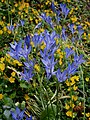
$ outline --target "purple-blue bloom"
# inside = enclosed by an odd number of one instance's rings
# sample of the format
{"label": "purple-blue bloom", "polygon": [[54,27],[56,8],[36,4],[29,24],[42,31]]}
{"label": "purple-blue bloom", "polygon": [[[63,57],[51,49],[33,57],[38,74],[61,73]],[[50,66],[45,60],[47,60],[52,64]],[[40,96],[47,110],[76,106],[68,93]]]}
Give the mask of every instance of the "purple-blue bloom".
{"label": "purple-blue bloom", "polygon": [[56,76],[59,82],[62,82],[66,80],[67,78],[67,71],[65,69],[64,72],[61,72],[59,68],[56,73]]}
{"label": "purple-blue bloom", "polygon": [[79,57],[77,54],[74,56],[74,64],[77,66],[85,62],[85,60],[83,60],[83,57],[82,53]]}
{"label": "purple-blue bloom", "polygon": [[54,2],[51,3],[51,8],[53,12],[56,12],[56,8],[55,7]]}
{"label": "purple-blue bloom", "polygon": [[20,23],[22,27],[24,26],[25,22],[24,20],[20,20]]}
{"label": "purple-blue bloom", "polygon": [[54,56],[51,56],[51,58],[48,58],[42,59],[43,64],[45,65],[45,69],[47,74],[47,78],[50,79],[52,75],[55,75],[57,73],[54,71],[54,67],[57,62],[54,61]]}
{"label": "purple-blue bloom", "polygon": [[74,24],[69,24],[68,26],[70,30],[72,33],[73,35],[75,31],[74,28]]}
{"label": "purple-blue bloom", "polygon": [[26,117],[26,120],[32,120],[32,116],[28,117]]}
{"label": "purple-blue bloom", "polygon": [[34,29],[40,28],[42,24],[42,22],[41,22],[37,24]]}
{"label": "purple-blue bloom", "polygon": [[25,40],[26,45],[29,47],[30,45],[30,35],[26,35]]}
{"label": "purple-blue bloom", "polygon": [[10,52],[8,52],[12,58],[13,57],[15,59],[20,60],[21,53],[22,47],[21,49],[22,45],[22,41],[17,42],[19,43],[15,42],[13,43],[15,44],[11,44],[10,42],[11,49],[10,47]]}
{"label": "purple-blue bloom", "polygon": [[77,71],[78,65],[77,67],[74,63],[70,64],[71,63],[68,64],[67,73],[68,77],[71,75],[75,74]]}
{"label": "purple-blue bloom", "polygon": [[35,47],[40,44],[41,44],[41,43],[43,39],[43,38],[42,34],[38,35],[36,32],[32,38],[33,43],[34,42]]}
{"label": "purple-blue bloom", "polygon": [[8,30],[13,31],[14,30],[14,26],[12,25],[8,26],[7,25]]}
{"label": "purple-blue bloom", "polygon": [[75,53],[74,52],[71,48],[66,48],[65,50],[66,54],[66,58],[67,58],[71,55]]}
{"label": "purple-blue bloom", "polygon": [[62,4],[61,2],[60,7],[61,9],[63,14],[65,15],[65,19],[69,13],[70,10],[66,7],[66,4]]}
{"label": "purple-blue bloom", "polygon": [[84,32],[84,30],[83,30],[81,25],[77,26],[77,28],[79,33],[79,37],[81,37],[81,36]]}
{"label": "purple-blue bloom", "polygon": [[66,40],[67,38],[67,36],[65,32],[65,28],[63,26],[62,31],[62,35],[61,36],[63,40]]}
{"label": "purple-blue bloom", "polygon": [[28,61],[28,58],[31,51],[31,46],[29,46],[29,49],[26,44],[25,42],[24,44],[24,48],[21,49],[21,53],[20,56],[23,57]]}
{"label": "purple-blue bloom", "polygon": [[42,19],[47,23],[49,24],[52,29],[53,27],[52,18],[50,16],[46,16],[45,12],[44,14],[43,12],[40,17]]}
{"label": "purple-blue bloom", "polygon": [[17,106],[16,108],[16,111],[14,112],[11,111],[12,118],[15,120],[22,120],[23,119],[25,110],[21,111],[20,110]]}
{"label": "purple-blue bloom", "polygon": [[27,69],[24,68],[24,72],[21,72],[21,76],[22,78],[20,79],[25,80],[28,82],[30,82],[30,81],[34,75],[32,72],[32,69],[27,70]]}

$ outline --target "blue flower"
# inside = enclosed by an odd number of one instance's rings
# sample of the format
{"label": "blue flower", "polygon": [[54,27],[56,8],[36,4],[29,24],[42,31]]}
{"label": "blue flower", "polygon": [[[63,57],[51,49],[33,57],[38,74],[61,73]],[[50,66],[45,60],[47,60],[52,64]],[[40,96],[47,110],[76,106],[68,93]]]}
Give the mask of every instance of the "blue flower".
{"label": "blue flower", "polygon": [[32,69],[33,71],[34,62],[30,60],[31,61],[28,61],[24,62],[24,64],[25,68],[29,70],[30,69]]}
{"label": "blue flower", "polygon": [[28,117],[26,117],[26,120],[32,120],[32,116]]}
{"label": "blue flower", "polygon": [[71,63],[68,64],[67,73],[68,77],[71,75],[75,74],[77,71],[78,65],[77,67],[74,63],[70,64]]}
{"label": "blue flower", "polygon": [[68,64],[68,66],[67,70],[68,76],[72,75],[76,73],[79,66],[81,64],[85,62],[85,60],[83,60],[83,55],[78,56],[77,53],[74,57],[74,62],[72,64]]}
{"label": "blue flower", "polygon": [[52,18],[50,16],[46,16],[45,12],[44,14],[43,12],[40,17],[42,19],[47,23],[49,24],[52,29],[53,27]]}
{"label": "blue flower", "polygon": [[61,36],[63,40],[66,40],[67,38],[67,36],[65,32],[65,28],[63,26],[62,31],[62,35]]}
{"label": "blue flower", "polygon": [[53,12],[56,12],[56,8],[55,7],[54,2],[51,3],[51,8]]}
{"label": "blue flower", "polygon": [[11,111],[12,118],[15,120],[22,120],[23,119],[25,110],[21,111],[19,111],[21,110],[17,107],[15,112],[13,112]]}
{"label": "blue flower", "polygon": [[71,55],[75,53],[74,52],[71,48],[66,48],[65,50],[66,54],[66,58],[67,58]]}
{"label": "blue flower", "polygon": [[67,78],[67,71],[65,69],[64,72],[61,72],[59,68],[56,73],[56,76],[59,82],[62,82],[66,80]]}
{"label": "blue flower", "polygon": [[45,65],[45,69],[47,74],[47,78],[50,79],[52,75],[55,75],[57,73],[54,71],[54,67],[57,62],[54,61],[54,56],[51,56],[51,58],[48,58],[42,59],[43,64]]}
{"label": "blue flower", "polygon": [[61,9],[63,14],[65,15],[65,19],[69,13],[70,10],[66,7],[66,4],[62,4],[61,2],[60,7]]}
{"label": "blue flower", "polygon": [[40,44],[41,44],[41,43],[43,39],[43,38],[42,34],[38,35],[36,32],[32,38],[33,43],[34,42],[35,47]]}
{"label": "blue flower", "polygon": [[30,35],[26,35],[25,40],[26,45],[29,47],[30,45]]}
{"label": "blue flower", "polygon": [[11,49],[10,47],[10,52],[8,52],[12,58],[13,57],[15,59],[20,60],[21,53],[22,49],[21,46],[22,48],[22,41],[17,42],[19,43],[15,42],[13,43],[15,44],[11,44],[10,42]]}
{"label": "blue flower", "polygon": [[83,63],[86,61],[84,60],[83,59],[83,55],[78,56],[77,53],[74,57],[74,63],[77,67],[78,66]]}
{"label": "blue flower", "polygon": [[81,25],[77,26],[77,27],[79,34],[80,39],[81,37],[81,36],[84,32],[84,30],[83,30]]}
{"label": "blue flower", "polygon": [[7,25],[8,30],[13,31],[14,30],[14,26],[12,25],[8,26]]}
{"label": "blue flower", "polygon": [[21,72],[21,76],[22,78],[20,79],[25,80],[28,82],[30,82],[30,81],[34,75],[32,72],[32,69],[27,70],[27,69],[24,68],[24,72]]}
{"label": "blue flower", "polygon": [[20,57],[24,57],[28,62],[28,58],[31,51],[31,46],[29,46],[29,49],[26,44],[25,42],[24,44],[24,48],[21,49]]}
{"label": "blue flower", "polygon": [[73,35],[75,31],[74,28],[74,24],[69,24],[68,26],[72,33]]}
{"label": "blue flower", "polygon": [[34,30],[41,27],[42,23],[41,21],[40,23],[39,23],[35,26]]}
{"label": "blue flower", "polygon": [[24,26],[25,22],[24,20],[20,20],[20,23],[22,27]]}

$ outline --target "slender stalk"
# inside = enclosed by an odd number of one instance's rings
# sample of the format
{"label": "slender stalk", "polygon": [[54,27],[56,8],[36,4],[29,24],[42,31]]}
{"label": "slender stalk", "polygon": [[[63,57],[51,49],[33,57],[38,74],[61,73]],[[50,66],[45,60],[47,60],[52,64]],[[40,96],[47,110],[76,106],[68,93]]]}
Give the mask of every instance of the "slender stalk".
{"label": "slender stalk", "polygon": [[56,82],[56,87],[57,91],[56,98],[57,101],[56,102],[57,106],[56,104],[56,120],[58,120],[58,79]]}
{"label": "slender stalk", "polygon": [[83,76],[83,71],[81,65],[80,67],[81,75],[81,79],[83,83],[83,99],[84,99],[83,103],[84,109],[84,113],[83,120],[85,120],[85,84]]}

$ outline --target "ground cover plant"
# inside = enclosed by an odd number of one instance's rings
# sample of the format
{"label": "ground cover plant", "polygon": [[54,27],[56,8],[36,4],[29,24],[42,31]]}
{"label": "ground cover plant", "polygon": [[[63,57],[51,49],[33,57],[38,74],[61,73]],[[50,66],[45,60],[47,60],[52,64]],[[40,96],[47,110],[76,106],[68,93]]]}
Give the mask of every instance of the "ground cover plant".
{"label": "ground cover plant", "polygon": [[1,0],[0,3],[0,65],[0,120],[90,120],[90,86],[89,88],[90,80],[90,52],[89,48],[90,40],[90,35],[89,30],[90,24],[89,17],[89,1],[80,1],[72,0],[74,1],[66,0],[56,1],[48,0],[44,1],[44,0],[35,1],[35,0],[30,1],[26,0],[17,1],[7,0]]}

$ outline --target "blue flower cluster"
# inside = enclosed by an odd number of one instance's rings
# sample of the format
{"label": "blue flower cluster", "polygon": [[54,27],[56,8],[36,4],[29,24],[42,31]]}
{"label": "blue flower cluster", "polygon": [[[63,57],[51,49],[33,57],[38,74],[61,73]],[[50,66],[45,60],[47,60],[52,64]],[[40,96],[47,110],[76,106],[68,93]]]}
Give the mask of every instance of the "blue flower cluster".
{"label": "blue flower cluster", "polygon": [[[51,33],[49,33],[46,29],[44,32],[40,34],[41,35],[36,34],[31,38],[36,48],[42,41],[45,43],[46,47],[45,46],[44,50],[40,50],[41,60],[44,65],[48,80],[49,78],[50,80],[51,76],[55,75],[57,78],[59,82],[63,82],[64,81],[72,75],[76,73],[79,66],[81,64],[84,62],[83,57],[82,55],[78,56],[71,48],[66,48],[65,50],[66,54],[66,58],[67,60],[69,56],[72,55],[74,56],[74,60],[73,63],[68,63],[68,66],[62,73],[59,67],[58,70],[55,71],[54,69],[56,64],[57,64],[57,60],[56,62],[55,59],[54,55],[59,46],[60,45],[56,45],[56,43],[55,38],[59,38],[59,35],[54,31]],[[32,48],[30,44],[30,37],[29,35],[27,36],[26,37],[24,41],[14,42],[14,44],[10,44],[11,46],[10,52],[9,53],[13,58],[18,60],[21,61],[22,56],[25,60],[24,65],[24,72],[21,72],[22,79],[26,80],[27,82],[31,82],[30,81],[34,75],[33,73],[35,60],[36,59],[30,60],[28,56],[29,56],[30,53],[31,55],[32,49]]]}
{"label": "blue flower cluster", "polygon": [[[66,58],[67,60],[69,56],[72,55],[74,56],[74,60],[73,63],[68,63],[68,65],[66,69],[62,72],[62,69],[61,71],[59,67],[58,70],[55,70],[55,66],[58,62],[59,61],[55,61],[55,59],[54,55],[56,51],[60,45],[59,43],[57,46],[55,39],[61,39],[65,41],[67,38],[66,31],[64,27],[62,29],[61,35],[56,33],[54,30],[50,33],[46,30],[40,34],[35,33],[31,38],[29,35],[26,36],[24,40],[20,40],[17,44],[17,42],[14,42],[14,44],[10,44],[11,47],[10,50],[9,54],[15,59],[19,61],[21,61],[21,60],[23,57],[25,61],[23,62],[24,66],[24,70],[25,71],[21,72],[22,79],[26,80],[27,82],[31,82],[30,81],[34,75],[34,71],[35,59],[34,57],[33,60],[30,60],[29,55],[32,54],[32,47],[30,43],[32,42],[34,43],[34,47],[37,48],[43,41],[45,44],[45,48],[42,50],[39,49],[40,51],[41,58],[40,58],[44,66],[46,73],[47,78],[49,79],[54,75],[56,76],[59,82],[63,82],[64,81],[72,75],[76,73],[79,66],[81,64],[84,62],[83,57],[82,55],[78,56],[71,48],[66,48],[65,50],[66,54]],[[52,27],[53,27],[52,21],[51,17],[47,16],[43,12],[40,17]],[[66,18],[69,12],[69,10],[66,6],[65,4],[60,4],[60,8],[65,17]],[[56,9],[56,8],[53,2],[52,1],[51,7],[54,13],[55,11],[58,17],[60,16],[60,10]],[[69,24],[68,27],[70,30],[73,35],[75,31],[74,27],[74,24]],[[83,33],[85,31],[83,31],[81,26],[79,26],[77,27],[79,34],[79,36],[80,38]],[[22,19],[20,22],[22,26],[24,25],[24,21]],[[43,24],[39,23],[36,27],[37,28]]]}
{"label": "blue flower cluster", "polygon": [[13,119],[14,120],[23,120],[25,117],[25,120],[32,120],[32,116],[28,117],[25,113],[25,110],[21,111],[20,110],[17,106],[15,112],[11,111],[11,115]]}

